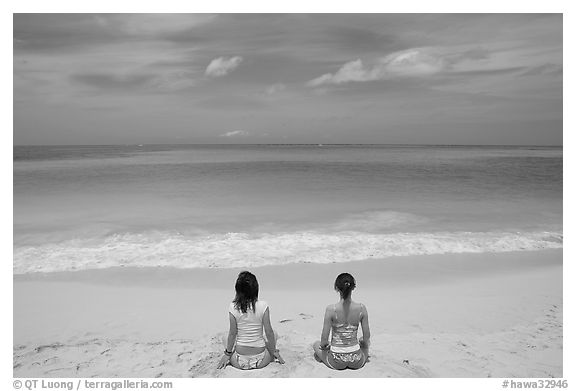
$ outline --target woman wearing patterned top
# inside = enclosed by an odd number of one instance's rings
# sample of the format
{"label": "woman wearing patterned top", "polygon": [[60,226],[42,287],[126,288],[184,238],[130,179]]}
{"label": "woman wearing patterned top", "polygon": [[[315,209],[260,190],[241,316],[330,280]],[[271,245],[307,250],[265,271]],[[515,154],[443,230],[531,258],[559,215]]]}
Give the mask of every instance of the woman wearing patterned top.
{"label": "woman wearing patterned top", "polygon": [[[320,341],[315,342],[313,346],[316,359],[322,362],[332,369],[342,370],[347,368],[356,369],[363,367],[367,360],[370,337],[368,318],[368,312],[363,304],[352,301],[351,294],[356,285],[354,277],[348,273],[342,273],[336,279],[334,287],[340,294],[340,302],[327,306],[324,319],[324,324]],[[360,325],[362,329],[362,338],[358,341],[357,332]],[[328,342],[330,333],[332,332],[331,343]]]}

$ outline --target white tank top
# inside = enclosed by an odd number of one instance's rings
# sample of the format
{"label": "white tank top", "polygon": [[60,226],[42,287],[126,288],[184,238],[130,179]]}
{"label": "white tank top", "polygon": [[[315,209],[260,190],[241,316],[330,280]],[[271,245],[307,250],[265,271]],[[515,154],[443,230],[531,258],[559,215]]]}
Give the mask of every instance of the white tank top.
{"label": "white tank top", "polygon": [[235,317],[238,331],[237,336],[237,345],[241,346],[256,347],[265,347],[265,341],[263,337],[263,317],[268,306],[266,302],[262,300],[258,300],[255,305],[256,309],[254,312],[251,308],[248,308],[247,313],[243,313],[235,308],[232,302],[229,307],[229,312]]}

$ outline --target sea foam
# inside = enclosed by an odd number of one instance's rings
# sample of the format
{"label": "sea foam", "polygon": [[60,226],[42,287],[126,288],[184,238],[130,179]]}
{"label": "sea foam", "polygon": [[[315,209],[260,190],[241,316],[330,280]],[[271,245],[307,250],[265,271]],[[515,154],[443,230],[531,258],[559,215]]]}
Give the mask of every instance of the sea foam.
{"label": "sea foam", "polygon": [[352,231],[335,232],[331,233],[316,231],[300,231],[296,232],[256,234],[236,233],[190,236],[167,232],[114,234],[100,240],[75,239],[55,243],[30,246],[21,246],[14,248],[13,274],[41,272],[74,271],[88,269],[98,269],[123,266],[136,267],[213,268],[254,267],[266,265],[280,265],[294,263],[333,263],[399,256],[434,254],[527,251],[562,248],[564,235],[560,232],[514,232],[504,231],[470,232],[382,233],[381,234]]}

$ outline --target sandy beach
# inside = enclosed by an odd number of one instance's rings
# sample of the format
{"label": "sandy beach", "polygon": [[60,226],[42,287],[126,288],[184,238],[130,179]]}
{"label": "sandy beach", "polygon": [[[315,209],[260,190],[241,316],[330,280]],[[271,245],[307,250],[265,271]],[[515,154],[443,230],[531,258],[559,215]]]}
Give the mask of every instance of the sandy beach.
{"label": "sandy beach", "polygon": [[[458,254],[400,257],[339,264],[297,264],[251,268],[260,280],[260,298],[269,302],[273,327],[279,335],[278,345],[287,364],[273,363],[263,370],[240,371],[230,367],[217,371],[216,365],[223,349],[222,340],[227,332],[227,306],[233,295],[233,285],[239,269],[118,268],[72,272],[14,275],[14,324],[13,373],[15,377],[562,377],[562,249],[505,253]],[[352,273],[359,284],[352,298],[365,304],[369,311],[372,341],[370,362],[359,371],[332,371],[314,360],[310,346],[320,335],[325,306],[338,300],[331,286],[336,275],[344,271]]]}
{"label": "sandy beach", "polygon": [[[253,378],[560,378],[566,374],[563,301],[565,200],[564,172],[563,13],[509,13],[501,13],[329,13],[195,13],[192,8],[179,13],[13,13],[13,94],[11,199],[13,304],[13,377],[26,378]],[[224,351],[237,275],[246,269],[258,276],[260,299],[267,302],[284,364],[273,363],[261,370],[216,369]],[[353,274],[357,285],[351,299],[367,306],[371,335],[370,358],[361,370],[335,371],[314,359],[312,344],[320,339],[326,307],[341,300],[333,282],[343,271]],[[240,341],[252,332],[240,324]],[[337,332],[346,346],[346,326]]]}

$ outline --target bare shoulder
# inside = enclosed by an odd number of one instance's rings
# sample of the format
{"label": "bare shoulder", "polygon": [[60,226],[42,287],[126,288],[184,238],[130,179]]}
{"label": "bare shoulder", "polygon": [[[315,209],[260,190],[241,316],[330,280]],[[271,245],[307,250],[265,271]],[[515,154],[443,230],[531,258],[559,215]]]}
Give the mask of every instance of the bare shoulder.
{"label": "bare shoulder", "polygon": [[360,313],[366,313],[367,311],[367,310],[366,306],[362,303],[356,303],[357,305],[357,307]]}

